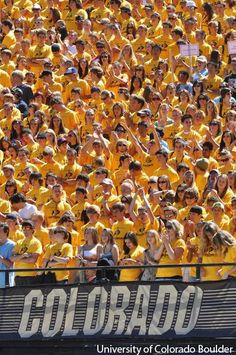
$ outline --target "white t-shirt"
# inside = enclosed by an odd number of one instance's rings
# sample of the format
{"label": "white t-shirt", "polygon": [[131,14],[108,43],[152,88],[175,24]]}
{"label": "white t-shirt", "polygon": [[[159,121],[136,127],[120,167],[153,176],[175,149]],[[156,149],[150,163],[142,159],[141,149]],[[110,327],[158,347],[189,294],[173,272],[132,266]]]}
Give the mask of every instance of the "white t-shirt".
{"label": "white t-shirt", "polygon": [[18,212],[20,217],[25,220],[27,220],[31,219],[32,214],[36,213],[37,211],[38,213],[37,207],[34,205],[27,203],[26,203],[24,208],[23,208]]}

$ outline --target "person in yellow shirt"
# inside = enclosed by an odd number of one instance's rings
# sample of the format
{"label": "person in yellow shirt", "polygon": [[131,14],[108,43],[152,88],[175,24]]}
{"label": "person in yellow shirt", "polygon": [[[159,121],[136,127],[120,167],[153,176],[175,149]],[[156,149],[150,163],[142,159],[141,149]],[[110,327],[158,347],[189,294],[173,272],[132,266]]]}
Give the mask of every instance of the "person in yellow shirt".
{"label": "person in yellow shirt", "polygon": [[220,86],[223,81],[223,79],[219,76],[217,75],[218,65],[217,63],[210,61],[212,62],[208,62],[207,67],[208,71],[208,75],[203,79],[203,82],[204,88],[207,94],[210,98],[215,99],[220,93]]}
{"label": "person in yellow shirt", "polygon": [[6,216],[5,222],[6,222],[9,228],[9,239],[10,239],[15,242],[16,242],[21,239],[25,239],[23,238],[25,237],[23,232],[21,229],[18,215],[15,213],[7,213]]}
{"label": "person in yellow shirt", "polygon": [[103,224],[99,221],[100,217],[100,208],[96,205],[91,205],[86,208],[86,213],[88,221],[87,223],[82,226],[79,232],[80,232],[81,243],[84,244],[85,240],[84,239],[84,234],[86,229],[91,227],[96,229],[97,231],[98,236],[99,240],[100,240],[102,233],[105,228],[104,224]]}
{"label": "person in yellow shirt", "polygon": [[200,196],[201,196],[207,183],[209,174],[208,171],[209,163],[207,159],[205,158],[201,158],[196,160],[195,167],[194,169],[196,177],[195,180]]}
{"label": "person in yellow shirt", "polygon": [[[126,266],[138,265],[142,264],[143,255],[144,251],[144,247],[140,246],[138,242],[138,239],[135,233],[131,232],[127,232],[124,238],[124,244],[123,255],[121,255],[121,259],[119,265],[124,266],[128,265]],[[139,269],[125,269],[125,268],[121,270],[120,274],[119,281],[123,282],[126,281],[136,281],[141,273],[141,268]]]}
{"label": "person in yellow shirt", "polygon": [[53,72],[50,70],[43,70],[39,76],[39,80],[35,87],[35,90],[38,91],[42,92],[45,98],[49,97],[56,91],[62,93],[63,89],[62,85],[54,80],[53,77]]}
{"label": "person in yellow shirt", "polygon": [[69,271],[65,270],[59,271],[53,271],[53,268],[60,268],[67,267],[69,262],[73,256],[73,252],[72,245],[68,243],[68,239],[70,235],[66,228],[61,226],[57,226],[53,231],[55,238],[55,243],[48,246],[44,255],[43,259],[42,268],[49,267],[51,272],[55,272],[57,284],[67,284],[69,276]]}
{"label": "person in yellow shirt", "polygon": [[[164,246],[163,252],[159,262],[160,265],[177,264],[181,264],[186,249],[186,245],[183,239],[183,227],[178,221],[173,219],[167,222],[165,228],[166,232],[161,235],[161,239]],[[173,268],[159,268],[156,273],[157,279],[163,279],[167,278],[176,279],[182,279],[182,274],[181,267],[177,267]]]}
{"label": "person in yellow shirt", "polygon": [[118,246],[120,251],[123,249],[124,241],[124,236],[129,232],[133,231],[133,227],[134,223],[125,217],[125,205],[119,202],[114,204],[111,209],[113,222],[111,229],[112,230],[115,241]]}
{"label": "person in yellow shirt", "polygon": [[[224,261],[226,263],[234,263],[236,260],[236,246],[235,239],[231,234],[226,231],[219,231],[219,232],[215,234],[212,240],[212,243],[215,248],[219,251],[219,254],[223,255]],[[235,279],[236,273],[236,267],[234,266],[222,266],[218,271],[218,275],[220,275],[221,279],[226,279],[230,277],[234,277]]]}
{"label": "person in yellow shirt", "polygon": [[156,44],[153,44],[151,52],[152,58],[144,64],[144,67],[146,76],[152,78],[152,77],[157,69],[158,69],[159,62],[161,54],[162,48],[160,45]]}
{"label": "person in yellow shirt", "polygon": [[180,132],[176,134],[176,137],[180,137],[181,138],[188,143],[188,145],[192,146],[193,148],[195,140],[200,141],[201,139],[201,135],[192,128],[192,116],[188,114],[184,114],[181,119],[181,122],[183,126],[183,128]]}
{"label": "person in yellow shirt", "polygon": [[32,202],[36,204],[37,208],[39,206],[39,202],[41,202],[42,194],[45,194],[48,190],[44,187],[43,186],[43,178],[41,173],[37,172],[32,172],[30,175],[29,180],[29,184],[31,185],[29,190],[26,194],[26,196],[28,200],[32,200]]}
{"label": "person in yellow shirt", "polygon": [[71,98],[71,90],[76,87],[76,88],[80,88],[80,92],[81,96],[82,99],[86,99],[90,97],[90,88],[86,80],[80,79],[78,77],[78,72],[76,68],[74,67],[69,67],[64,74],[66,76],[68,76],[69,83],[65,88],[65,90],[63,94],[63,98],[65,103],[69,102]]}
{"label": "person in yellow shirt", "polygon": [[65,227],[70,234],[71,236],[70,244],[72,245],[73,250],[73,254],[75,257],[78,253],[78,250],[81,245],[82,245],[81,238],[80,234],[74,229],[75,217],[70,210],[69,212],[65,212],[60,219],[57,224],[58,226],[62,226]]}
{"label": "person in yellow shirt", "polygon": [[[20,269],[37,268],[37,260],[42,252],[42,246],[39,240],[34,237],[34,226],[31,220],[29,220],[22,223],[22,227],[23,231],[25,237],[17,242],[13,250],[13,256],[11,257],[11,261],[14,262],[14,267]],[[34,284],[36,272],[32,272],[26,271],[24,272],[16,272],[15,281],[16,286],[30,285]]]}
{"label": "person in yellow shirt", "polygon": [[66,107],[63,101],[60,97],[53,97],[50,101],[50,105],[52,109],[53,112],[55,112],[61,116],[63,123],[65,128],[69,130],[77,129],[79,127],[77,126],[79,122],[77,120],[76,113]]}
{"label": "person in yellow shirt", "polygon": [[135,160],[136,161],[132,161],[129,165],[129,172],[131,180],[133,181],[136,186],[143,186],[145,190],[146,193],[148,189],[148,184],[149,178],[144,172],[142,168],[142,164],[139,161]]}
{"label": "person in yellow shirt", "polygon": [[86,213],[86,209],[89,205],[90,204],[86,201],[87,197],[87,192],[85,188],[81,187],[77,187],[75,191],[75,203],[74,203],[71,211],[75,217],[75,223],[74,221],[75,229],[80,232],[80,228],[84,225],[85,221]]}
{"label": "person in yellow shirt", "polygon": [[32,170],[33,171],[38,171],[38,168],[33,164],[28,161],[29,156],[29,152],[26,148],[22,148],[20,149],[19,149],[17,157],[18,163],[15,164],[15,178],[21,182],[26,182],[27,178],[25,171],[26,168],[31,168]]}
{"label": "person in yellow shirt", "polygon": [[33,46],[30,47],[28,57],[30,61],[30,65],[31,71],[33,71],[36,75],[38,77],[40,73],[43,69],[43,65],[45,60],[52,57],[51,47],[50,46],[46,44],[47,34],[46,30],[42,29],[36,32],[38,33],[36,34],[37,40],[37,44]]}
{"label": "person in yellow shirt", "polygon": [[154,171],[153,174],[154,176],[158,176],[165,175],[169,178],[171,185],[179,180],[179,177],[177,173],[172,167],[167,164],[168,158],[168,153],[163,149],[159,149],[156,154],[158,162],[159,168]]}
{"label": "person in yellow shirt", "polygon": [[55,174],[59,177],[61,177],[62,165],[55,161],[54,157],[53,159],[54,152],[52,148],[48,146],[47,145],[43,151],[43,160],[45,163],[40,167],[40,171],[44,178],[50,172],[54,173]]}
{"label": "person in yellow shirt", "polygon": [[218,229],[229,231],[230,225],[230,218],[225,213],[224,205],[220,202],[217,202],[213,204],[212,209],[212,213],[213,217],[212,221],[220,228]]}
{"label": "person in yellow shirt", "polygon": [[173,144],[174,150],[170,155],[170,160],[169,158],[168,163],[176,172],[180,163],[183,163],[185,164],[190,168],[188,169],[192,169],[193,165],[192,164],[192,160],[186,152],[185,150],[186,148],[186,142],[184,141],[180,138],[174,138],[173,140]]}
{"label": "person in yellow shirt", "polygon": [[52,187],[52,198],[49,202],[44,205],[42,210],[45,216],[45,222],[48,227],[54,223],[58,222],[61,217],[66,211],[70,211],[71,210],[71,206],[66,202],[62,199],[63,194],[63,190],[61,184],[57,184]]}
{"label": "person in yellow shirt", "polygon": [[[213,243],[212,241],[214,236],[219,230],[219,228],[215,223],[211,222],[207,222],[204,226],[201,235],[201,240],[199,250],[199,257],[202,263],[220,263],[224,262],[223,255],[219,253],[220,252],[213,247]],[[217,266],[213,267],[202,267],[201,270],[201,281],[211,281],[220,280],[220,276],[218,272],[221,267],[220,266]]]}
{"label": "person in yellow shirt", "polygon": [[[129,213],[131,218],[134,223],[133,228],[137,236],[139,245],[145,247],[146,247],[146,242],[147,234],[148,230],[153,229],[159,231],[160,227],[158,220],[155,217],[148,201],[145,195],[144,190],[143,188],[139,188],[137,192],[138,193],[135,193],[129,208]],[[144,204],[144,206],[143,206],[139,204],[137,213],[136,214],[135,209],[137,198],[139,195]]]}
{"label": "person in yellow shirt", "polygon": [[44,227],[43,228],[44,220],[44,216],[42,212],[37,212],[33,214],[32,213],[31,219],[34,225],[35,230],[34,235],[40,242],[44,252],[47,245],[50,244],[49,233],[48,229]]}
{"label": "person in yellow shirt", "polygon": [[1,51],[1,56],[2,64],[0,65],[0,69],[8,73],[9,73],[10,76],[11,74],[15,69],[15,65],[13,61],[11,61],[12,55],[11,51],[7,49],[5,49]]}
{"label": "person in yellow shirt", "polygon": [[191,207],[195,206],[197,204],[199,196],[197,190],[193,188],[187,188],[184,193],[184,196],[183,200],[186,207],[180,209],[178,216],[178,221],[182,224],[184,221],[189,219],[189,215]]}
{"label": "person in yellow shirt", "polygon": [[109,220],[110,215],[112,206],[118,202],[119,202],[119,197],[114,194],[114,185],[112,180],[108,178],[104,178],[100,184],[102,187],[101,195],[95,202],[95,203],[100,209],[100,220],[107,228],[110,225]]}
{"label": "person in yellow shirt", "polygon": [[147,35],[148,39],[152,40],[161,34],[162,30],[162,24],[160,14],[156,12],[154,12],[151,14],[150,21],[150,27],[148,29],[148,33]]}
{"label": "person in yellow shirt", "polygon": [[2,30],[3,36],[4,34],[3,40],[0,45],[1,48],[9,48],[16,43],[16,39],[14,35],[13,27],[13,23],[8,19],[2,21]]}
{"label": "person in yellow shirt", "polygon": [[81,172],[82,168],[76,161],[77,154],[75,150],[71,148],[68,148],[66,154],[67,159],[67,163],[63,166],[61,173],[62,182],[65,190],[68,196],[70,196],[72,192],[76,191],[75,190],[76,184],[76,178],[80,172]]}

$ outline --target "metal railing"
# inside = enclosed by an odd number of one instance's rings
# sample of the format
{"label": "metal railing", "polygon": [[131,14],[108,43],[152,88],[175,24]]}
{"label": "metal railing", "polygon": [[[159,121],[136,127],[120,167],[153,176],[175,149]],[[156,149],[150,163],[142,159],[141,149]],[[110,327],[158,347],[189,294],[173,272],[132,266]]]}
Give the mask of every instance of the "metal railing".
{"label": "metal railing", "polygon": [[101,270],[101,283],[102,279],[106,279],[106,271],[111,270],[133,269],[162,268],[196,268],[196,280],[192,281],[193,282],[200,281],[201,277],[201,268],[205,267],[228,266],[236,266],[236,262],[230,263],[220,262],[222,263],[205,263],[183,264],[168,264],[146,265],[132,265],[118,266],[120,265],[114,266],[92,266],[74,267],[42,268],[20,268],[18,269],[14,268],[4,269],[6,270],[0,269],[0,273],[3,272],[5,273],[5,287],[9,286],[9,274],[12,273],[34,272],[40,273],[38,272],[53,271],[72,271]]}

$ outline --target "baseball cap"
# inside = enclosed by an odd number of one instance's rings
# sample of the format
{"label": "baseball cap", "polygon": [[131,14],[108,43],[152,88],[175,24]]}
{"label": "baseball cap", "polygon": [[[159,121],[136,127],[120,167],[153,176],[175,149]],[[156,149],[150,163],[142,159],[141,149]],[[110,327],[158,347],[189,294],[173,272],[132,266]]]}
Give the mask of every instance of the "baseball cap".
{"label": "baseball cap", "polygon": [[217,202],[213,204],[212,209],[217,208],[222,208],[220,209],[224,210],[224,206],[221,202]]}
{"label": "baseball cap", "polygon": [[107,178],[106,178],[102,180],[101,184],[103,184],[113,186],[113,181],[111,179]]}
{"label": "baseball cap", "polygon": [[41,10],[41,8],[40,4],[37,4],[37,3],[33,5],[32,9],[35,10],[33,9],[37,10]]}
{"label": "baseball cap", "polygon": [[186,3],[186,7],[193,7],[197,8],[196,3],[193,1],[187,1]]}
{"label": "baseball cap", "polygon": [[43,70],[40,75],[39,78],[41,78],[48,75],[52,75],[52,71],[50,70]]}
{"label": "baseball cap", "polygon": [[78,72],[76,68],[75,67],[71,67],[69,68],[68,68],[64,74],[64,75],[77,74],[78,74]]}
{"label": "baseball cap", "polygon": [[15,171],[15,167],[14,169],[13,165],[9,164],[7,164],[3,166],[3,171],[5,169],[9,169],[13,171]]}
{"label": "baseball cap", "polygon": [[37,135],[37,139],[47,139],[47,137],[46,133],[42,132],[39,132]]}
{"label": "baseball cap", "polygon": [[199,159],[196,161],[196,167],[200,169],[201,170],[206,171],[208,168],[209,163],[207,159],[203,158]]}
{"label": "baseball cap", "polygon": [[62,137],[60,137],[59,139],[58,137],[57,144],[60,145],[66,142],[67,144],[67,142],[66,138]]}
{"label": "baseball cap", "polygon": [[17,220],[18,216],[16,213],[10,213],[6,214],[6,219],[15,220],[13,221]]}
{"label": "baseball cap", "polygon": [[138,117],[139,116],[147,116],[151,117],[152,115],[152,113],[150,109],[143,109],[137,112]]}
{"label": "baseball cap", "polygon": [[197,57],[197,61],[207,63],[207,58],[206,57],[202,55],[202,56]]}
{"label": "baseball cap", "polygon": [[61,48],[59,44],[57,43],[53,43],[51,46],[51,48],[52,52],[56,52],[60,51]]}
{"label": "baseball cap", "polygon": [[34,225],[32,221],[28,220],[24,221],[23,221],[22,225],[22,229],[24,227],[30,226],[33,230],[34,229]]}
{"label": "baseball cap", "polygon": [[190,208],[190,212],[199,214],[200,216],[203,212],[203,211],[202,207],[195,205],[197,206],[193,206]]}

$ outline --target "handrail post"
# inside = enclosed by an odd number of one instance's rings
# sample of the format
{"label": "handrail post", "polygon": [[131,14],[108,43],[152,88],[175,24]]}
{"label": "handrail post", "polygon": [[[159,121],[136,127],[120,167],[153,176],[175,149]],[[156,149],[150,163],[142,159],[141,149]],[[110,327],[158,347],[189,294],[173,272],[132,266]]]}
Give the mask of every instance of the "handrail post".
{"label": "handrail post", "polygon": [[200,264],[197,264],[196,267],[196,277],[197,281],[200,281],[201,277],[201,268]]}
{"label": "handrail post", "polygon": [[6,269],[5,272],[5,287],[9,287],[10,286],[9,277],[9,269]]}

